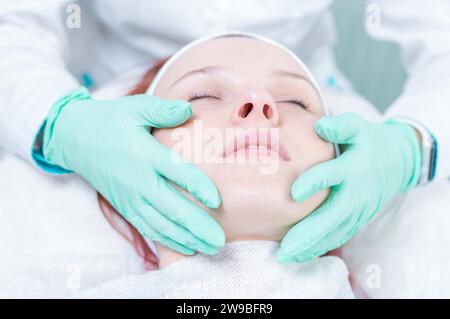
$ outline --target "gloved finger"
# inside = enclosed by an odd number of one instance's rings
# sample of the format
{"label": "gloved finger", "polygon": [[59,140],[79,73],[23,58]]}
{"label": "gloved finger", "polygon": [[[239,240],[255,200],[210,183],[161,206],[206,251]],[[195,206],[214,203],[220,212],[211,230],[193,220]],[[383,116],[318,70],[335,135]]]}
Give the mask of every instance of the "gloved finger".
{"label": "gloved finger", "polygon": [[341,190],[341,186],[337,186],[331,193],[326,201],[308,217],[298,223],[290,229],[281,242],[279,255],[294,256],[299,255],[308,250],[325,237],[332,231],[337,228],[338,225],[350,215],[351,211],[349,210],[347,201],[352,200],[351,196],[348,196],[348,191],[344,190]]}
{"label": "gloved finger", "polygon": [[132,218],[130,218],[130,222],[143,236],[152,240],[160,242],[163,245],[173,250],[186,255],[192,255],[196,252],[194,250],[184,246],[162,235],[155,229],[146,223],[144,219],[138,215],[134,214]]}
{"label": "gloved finger", "polygon": [[315,127],[316,131],[321,138],[332,143],[343,144],[349,144],[354,142],[358,134],[367,123],[362,117],[355,113],[345,113],[340,115],[332,116],[325,116],[320,118]]}
{"label": "gloved finger", "polygon": [[191,104],[182,100],[167,100],[145,94],[131,96],[125,97],[129,103],[130,107],[134,109],[132,115],[136,116],[139,125],[146,127],[154,127],[158,128],[165,127],[173,127],[182,124],[192,116],[192,111]]}
{"label": "gloved finger", "polygon": [[222,229],[216,221],[207,213],[173,188],[162,176],[157,176],[156,181],[157,185],[147,196],[146,200],[156,209],[172,221],[188,230],[198,238],[212,246],[218,248],[222,247],[225,243],[225,235]]}
{"label": "gloved finger", "polygon": [[150,205],[143,205],[138,210],[140,217],[142,217],[147,224],[158,230],[159,234],[185,247],[207,254],[212,255],[217,254],[218,248],[209,245],[196,237],[190,232],[167,218]]}
{"label": "gloved finger", "polygon": [[336,158],[323,163],[318,164],[309,169],[297,178],[291,187],[291,195],[294,200],[298,202],[302,202],[314,194],[320,191],[340,184],[344,181],[346,173],[345,163],[347,156],[345,153]]}
{"label": "gloved finger", "polygon": [[301,253],[294,256],[287,256],[284,260],[284,262],[305,262],[310,260],[316,257],[321,256],[345,244],[349,240],[350,240],[360,227],[361,223],[361,214],[352,214],[345,220],[333,231],[314,245],[309,249]]}
{"label": "gloved finger", "polygon": [[209,177],[198,169],[195,165],[188,163],[177,154],[158,143],[154,148],[158,150],[158,158],[154,160],[154,164],[157,171],[159,173],[167,179],[170,180],[191,194],[195,198],[206,206],[214,209],[220,206],[221,200],[216,187]]}

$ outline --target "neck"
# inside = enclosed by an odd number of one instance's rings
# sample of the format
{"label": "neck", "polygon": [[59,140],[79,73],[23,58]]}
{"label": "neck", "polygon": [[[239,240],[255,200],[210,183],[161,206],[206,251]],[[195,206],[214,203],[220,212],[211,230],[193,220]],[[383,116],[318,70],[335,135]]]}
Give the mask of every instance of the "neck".
{"label": "neck", "polygon": [[179,253],[158,243],[154,243],[158,253],[159,264],[159,268],[161,269],[165,268],[170,265],[185,258],[191,257],[190,256]]}

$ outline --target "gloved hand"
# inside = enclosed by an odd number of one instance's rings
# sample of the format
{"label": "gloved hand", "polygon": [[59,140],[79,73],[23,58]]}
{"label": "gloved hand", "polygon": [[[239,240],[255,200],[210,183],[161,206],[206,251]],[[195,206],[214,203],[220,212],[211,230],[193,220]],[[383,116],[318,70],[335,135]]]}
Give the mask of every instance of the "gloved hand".
{"label": "gloved hand", "polygon": [[370,123],[354,113],[341,114],[343,115],[322,117],[316,124],[316,132],[326,141],[343,145],[343,153],[335,159],[317,165],[309,169],[295,181],[291,189],[292,198],[300,202],[317,192],[331,187],[331,191],[326,201],[313,213],[290,229],[284,238],[277,256],[280,262],[308,261],[342,245],[350,239],[361,226],[365,225],[386,202],[396,194],[406,191],[417,184],[420,175],[421,157],[419,144],[413,128],[408,125],[392,120],[377,124]]}
{"label": "gloved hand", "polygon": [[91,98],[87,90],[82,88],[62,97],[50,110],[44,130],[42,150],[45,158],[49,163],[75,172],[82,176],[97,190],[134,226],[144,235],[183,254],[193,254],[196,250],[208,254],[215,254],[225,241],[224,232],[214,219],[196,205],[176,191],[166,180],[172,181],[190,193],[197,199],[210,208],[217,208],[220,204],[220,197],[215,186],[209,178],[192,165],[171,153],[169,149],[160,144],[149,132],[152,127],[164,127],[177,126],[192,116],[191,104],[183,101],[169,101],[146,95],[137,95],[106,101],[97,101]]}

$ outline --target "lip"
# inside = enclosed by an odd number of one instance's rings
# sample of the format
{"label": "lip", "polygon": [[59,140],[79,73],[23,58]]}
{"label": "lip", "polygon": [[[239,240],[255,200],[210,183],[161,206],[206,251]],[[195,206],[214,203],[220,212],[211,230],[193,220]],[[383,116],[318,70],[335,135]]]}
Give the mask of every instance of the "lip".
{"label": "lip", "polygon": [[284,161],[290,161],[290,158],[285,148],[279,140],[279,138],[273,139],[271,134],[266,131],[263,132],[258,130],[254,130],[254,131],[236,136],[229,141],[226,145],[222,152],[222,157],[227,157],[234,154],[243,152],[247,153],[251,151],[258,151],[258,156],[276,156]]}

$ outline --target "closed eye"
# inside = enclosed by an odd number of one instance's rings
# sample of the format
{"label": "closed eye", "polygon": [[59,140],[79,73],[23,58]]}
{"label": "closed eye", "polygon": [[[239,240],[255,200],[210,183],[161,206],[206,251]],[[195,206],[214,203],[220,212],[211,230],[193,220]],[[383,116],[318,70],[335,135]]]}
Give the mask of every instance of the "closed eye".
{"label": "closed eye", "polygon": [[307,104],[300,100],[296,99],[289,99],[287,100],[277,101],[277,103],[288,103],[296,105],[301,107],[305,109],[308,109],[309,107]]}

